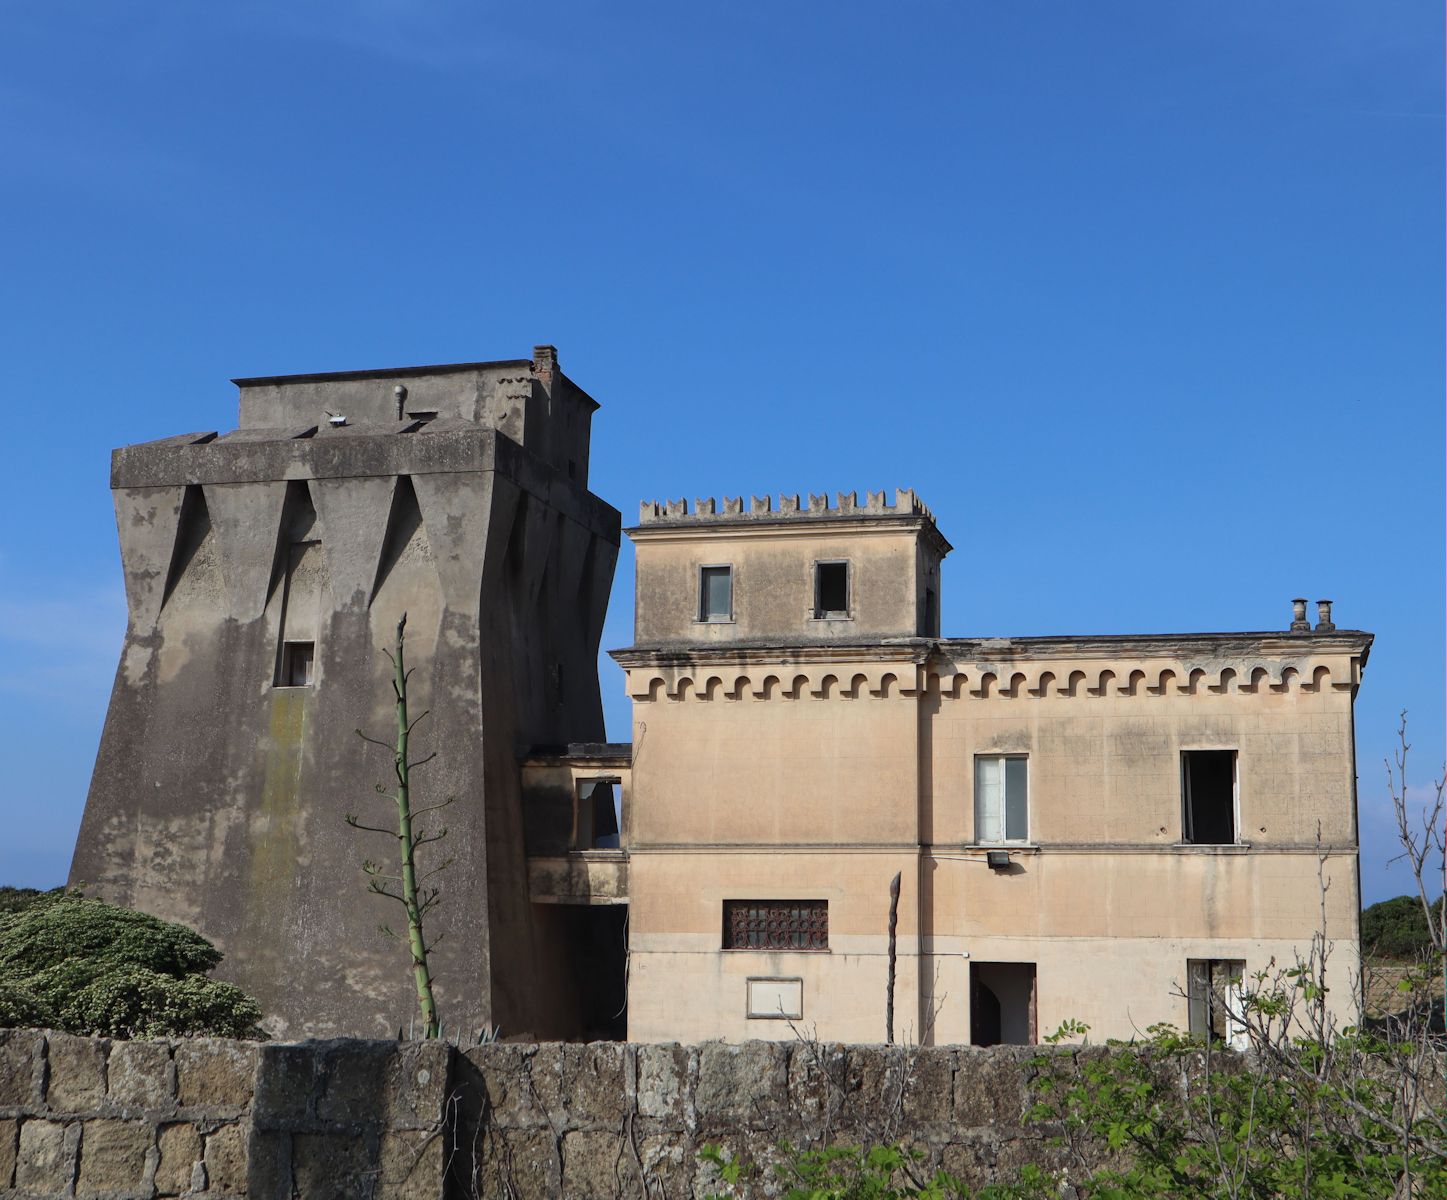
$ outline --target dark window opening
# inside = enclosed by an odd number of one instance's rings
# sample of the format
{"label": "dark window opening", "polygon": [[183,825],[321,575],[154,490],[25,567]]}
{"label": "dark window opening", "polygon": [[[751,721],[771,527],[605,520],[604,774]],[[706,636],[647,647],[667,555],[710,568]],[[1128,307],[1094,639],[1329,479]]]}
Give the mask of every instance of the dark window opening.
{"label": "dark window opening", "polygon": [[420,424],[425,424],[436,419],[438,415],[438,411],[434,410],[423,410],[411,411],[409,410],[406,415]]}
{"label": "dark window opening", "polygon": [[1214,845],[1235,844],[1235,778],[1236,752],[1231,750],[1183,751],[1182,760],[1184,824],[1184,841],[1191,844]]}
{"label": "dark window opening", "polygon": [[816,618],[837,617],[848,617],[849,601],[849,564],[844,562],[822,562],[815,565],[815,609],[814,614]]}
{"label": "dark window opening", "polygon": [[613,780],[590,780],[579,784],[576,798],[573,844],[574,850],[605,849],[616,849],[620,847],[620,814]]}
{"label": "dark window opening", "polygon": [[723,950],[771,950],[824,951],[828,949],[828,902],[824,900],[725,900],[723,907]]}
{"label": "dark window opening", "polygon": [[923,636],[930,637],[939,637],[940,633],[938,595],[933,587],[927,587],[925,597],[925,607]]}
{"label": "dark window opening", "polygon": [[1245,966],[1243,960],[1188,960],[1189,1033],[1196,1037],[1214,1042],[1232,1040],[1232,1009],[1240,1013],[1239,992]]}
{"label": "dark window opening", "polygon": [[701,568],[699,619],[703,621],[732,621],[732,568],[728,566],[706,566]]}
{"label": "dark window opening", "polygon": [[1036,963],[975,962],[970,965],[970,1042],[976,1046],[1009,1045],[1030,1045],[1037,1041],[1036,1018]]}
{"label": "dark window opening", "polygon": [[282,652],[278,685],[284,687],[306,687],[311,685],[313,681],[315,643],[302,641],[284,643]]}

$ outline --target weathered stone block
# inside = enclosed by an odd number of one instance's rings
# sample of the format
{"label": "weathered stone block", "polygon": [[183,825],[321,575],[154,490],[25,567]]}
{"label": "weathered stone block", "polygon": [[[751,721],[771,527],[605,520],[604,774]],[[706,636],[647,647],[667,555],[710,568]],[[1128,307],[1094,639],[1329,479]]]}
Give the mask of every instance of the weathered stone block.
{"label": "weathered stone block", "polygon": [[688,1081],[688,1052],[685,1047],[674,1045],[640,1045],[633,1048],[636,1066],[638,1112],[641,1116],[658,1119],[679,1127],[683,1125]]}
{"label": "weathered stone block", "polygon": [[[249,1138],[241,1142],[246,1174],[244,1193],[250,1200],[293,1200],[291,1172],[292,1155],[291,1134],[284,1131],[253,1130]],[[215,1182],[210,1184],[211,1191],[223,1193],[232,1191],[231,1187]],[[208,1138],[206,1171],[211,1175],[211,1138]]]}
{"label": "weathered stone block", "polygon": [[105,1066],[108,1043],[102,1039],[89,1039],[61,1033],[52,1033],[47,1036],[48,1077],[47,1101],[53,1109],[68,1113],[94,1111],[103,1103],[106,1094]]}
{"label": "weathered stone block", "polygon": [[299,1045],[266,1045],[261,1047],[255,1080],[253,1104],[253,1119],[258,1128],[285,1128],[305,1122],[309,1117],[316,1087],[318,1055],[314,1047]]}
{"label": "weathered stone block", "polygon": [[953,1078],[956,1062],[954,1051],[943,1047],[923,1047],[906,1054],[904,1061],[904,1086],[903,1113],[906,1128],[916,1132],[942,1129],[950,1126],[953,1097]]}
{"label": "weathered stone block", "polygon": [[395,1129],[432,1129],[442,1121],[447,1103],[450,1067],[453,1051],[445,1044],[433,1041],[399,1044],[389,1062],[387,1083],[389,1102],[387,1117],[390,1126]]}
{"label": "weathered stone block", "polygon": [[970,1194],[996,1181],[996,1139],[991,1133],[956,1133],[953,1140],[942,1147],[939,1167],[965,1184]]}
{"label": "weathered stone block", "polygon": [[248,1164],[246,1131],[242,1124],[228,1124],[205,1135],[202,1157],[210,1190],[225,1193],[246,1193],[248,1185]]}
{"label": "weathered stone block", "polygon": [[1048,1134],[1044,1130],[1017,1132],[998,1140],[995,1149],[996,1178],[1002,1182],[1011,1182],[1015,1180],[1021,1167],[1029,1163],[1045,1171],[1062,1175],[1068,1171],[1070,1163],[1070,1152],[1064,1145],[1052,1145]]}
{"label": "weathered stone block", "polygon": [[174,1054],[177,1094],[180,1104],[187,1106],[232,1112],[244,1109],[252,1103],[258,1064],[259,1047],[252,1043],[205,1039],[189,1039],[175,1046]]}
{"label": "weathered stone block", "polygon": [[375,1153],[369,1149],[370,1135],[297,1133],[292,1136],[291,1183],[293,1195],[311,1200],[347,1200],[370,1195],[378,1170]]}
{"label": "weathered stone block", "polygon": [[565,1045],[560,1056],[562,1095],[570,1123],[582,1127],[618,1128],[628,1087],[624,1046],[620,1043],[603,1042],[583,1045]]}
{"label": "weathered stone block", "polygon": [[464,1055],[479,1078],[487,1103],[486,1120],[497,1128],[524,1128],[546,1125],[545,1117],[534,1096],[530,1075],[535,1048],[527,1045],[495,1044],[468,1049]]}
{"label": "weathered stone block", "polygon": [[12,1186],[15,1170],[18,1146],[19,1121],[7,1119],[0,1121],[0,1192]]}
{"label": "weathered stone block", "polygon": [[44,1036],[37,1032],[18,1030],[0,1030],[0,1106],[24,1107],[35,1102],[38,1097],[36,1086],[37,1069],[44,1045]]}
{"label": "weathered stone block", "polygon": [[953,1124],[960,1129],[1020,1125],[1030,1101],[1027,1089],[1028,1059],[1033,1056],[1033,1048],[1023,1047],[1018,1049],[998,1047],[983,1049],[963,1047],[958,1050],[958,1063],[955,1075]]}
{"label": "weathered stone block", "polygon": [[76,1181],[76,1195],[81,1196],[96,1196],[107,1193],[137,1193],[141,1191],[148,1153],[154,1144],[155,1136],[151,1126],[143,1122],[102,1119],[89,1121],[84,1124],[81,1141],[79,1169]]}
{"label": "weathered stone block", "polygon": [[317,1118],[326,1123],[352,1126],[380,1124],[385,1120],[388,1106],[388,1081],[390,1062],[396,1050],[396,1043],[376,1041],[343,1041],[325,1043],[319,1052],[316,1106]]}
{"label": "weathered stone block", "polygon": [[550,1131],[492,1128],[479,1140],[476,1167],[481,1196],[551,1197],[562,1195],[560,1165],[554,1137]]}
{"label": "weathered stone block", "polygon": [[683,1134],[671,1135],[652,1135],[640,1139],[639,1153],[647,1186],[644,1194],[648,1196],[683,1197],[689,1195],[689,1187],[696,1165],[696,1157],[691,1140]]}
{"label": "weathered stone block", "polygon": [[446,1170],[445,1137],[442,1132],[417,1131],[391,1132],[383,1136],[380,1149],[380,1171],[377,1190],[373,1194],[373,1200],[440,1200],[443,1194]]}
{"label": "weathered stone block", "polygon": [[155,1175],[155,1188],[161,1195],[177,1195],[190,1189],[194,1167],[202,1156],[201,1138],[195,1127],[187,1123],[175,1123],[160,1127],[158,1138],[159,1159]]}
{"label": "weathered stone block", "polygon": [[73,1161],[75,1138],[66,1138],[66,1128],[62,1123],[40,1120],[26,1120],[20,1127],[14,1186],[21,1191],[59,1194],[69,1189],[73,1176]]}
{"label": "weathered stone block", "polygon": [[111,1101],[120,1106],[150,1109],[168,1107],[174,1103],[174,1073],[169,1046],[165,1042],[125,1041],[112,1044],[107,1071],[108,1094]]}
{"label": "weathered stone block", "polygon": [[794,1046],[789,1057],[788,1078],[788,1106],[796,1121],[811,1135],[837,1128],[850,1097],[859,1090],[857,1071],[852,1073],[847,1048],[843,1044],[805,1041]]}
{"label": "weathered stone block", "polygon": [[565,1113],[566,1104],[563,1083],[563,1059],[565,1047],[558,1043],[539,1043],[532,1047],[530,1056],[526,1059],[526,1075],[524,1086],[538,1110],[538,1119],[545,1124],[547,1120],[541,1116],[543,1112],[552,1114],[555,1121]]}
{"label": "weathered stone block", "polygon": [[787,1045],[757,1041],[734,1045],[712,1042],[700,1046],[696,1107],[701,1120],[711,1127],[732,1124],[747,1128],[767,1127],[777,1116],[786,1093]]}
{"label": "weathered stone block", "polygon": [[626,1150],[620,1132],[574,1131],[565,1135],[562,1143],[563,1185],[562,1194],[573,1200],[607,1200],[641,1192],[636,1164],[625,1162]]}

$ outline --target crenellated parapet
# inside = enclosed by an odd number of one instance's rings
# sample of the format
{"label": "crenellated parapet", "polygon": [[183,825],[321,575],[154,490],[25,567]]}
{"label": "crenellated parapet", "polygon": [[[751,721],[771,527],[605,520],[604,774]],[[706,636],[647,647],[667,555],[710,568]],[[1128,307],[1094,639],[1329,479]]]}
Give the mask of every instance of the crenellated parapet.
{"label": "crenellated parapet", "polygon": [[896,489],[893,501],[889,501],[887,491],[866,491],[864,502],[860,502],[858,492],[839,492],[831,506],[828,493],[780,494],[778,507],[774,509],[772,496],[751,496],[746,508],[743,497],[697,498],[691,510],[686,499],[640,502],[640,525],[655,525],[682,522],[726,522],[756,520],[798,520],[875,516],[885,517],[922,516],[933,522],[933,514],[912,489]]}

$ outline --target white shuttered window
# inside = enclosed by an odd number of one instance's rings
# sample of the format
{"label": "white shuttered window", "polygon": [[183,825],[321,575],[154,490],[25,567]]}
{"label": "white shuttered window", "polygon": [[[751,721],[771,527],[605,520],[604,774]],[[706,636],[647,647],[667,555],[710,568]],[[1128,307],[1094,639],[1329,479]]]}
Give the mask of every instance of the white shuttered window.
{"label": "white shuttered window", "polygon": [[1024,841],[1028,840],[1028,789],[1026,756],[976,756],[975,763],[975,841],[985,843]]}

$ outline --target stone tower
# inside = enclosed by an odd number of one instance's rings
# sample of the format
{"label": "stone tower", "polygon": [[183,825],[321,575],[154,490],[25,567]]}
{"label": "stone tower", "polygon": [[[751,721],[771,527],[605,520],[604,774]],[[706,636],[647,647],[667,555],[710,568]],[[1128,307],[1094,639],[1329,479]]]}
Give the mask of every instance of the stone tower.
{"label": "stone tower", "polygon": [[359,727],[385,740],[394,728],[386,648],[404,611],[415,711],[431,710],[415,737],[437,758],[418,773],[418,805],[458,797],[442,816],[451,832],[431,853],[452,858],[432,933],[443,935],[434,963],[448,1026],[498,1022],[506,1031],[558,1037],[579,1033],[570,938],[528,899],[517,757],[530,746],[603,739],[596,657],[619,542],[620,514],[587,490],[592,399],[561,372],[552,346],[526,360],[240,380],[240,428],[183,435],[115,451],[111,474],[130,618],[69,881],[93,894],[191,925],[226,951],[222,973],[258,996],[275,1035],[394,1034],[416,1008],[404,947],[378,934],[379,924],[399,922],[399,906],[366,893],[360,863],[392,854],[386,839],[349,828],[347,812],[387,817],[373,786],[390,778],[388,756],[355,736]]}

